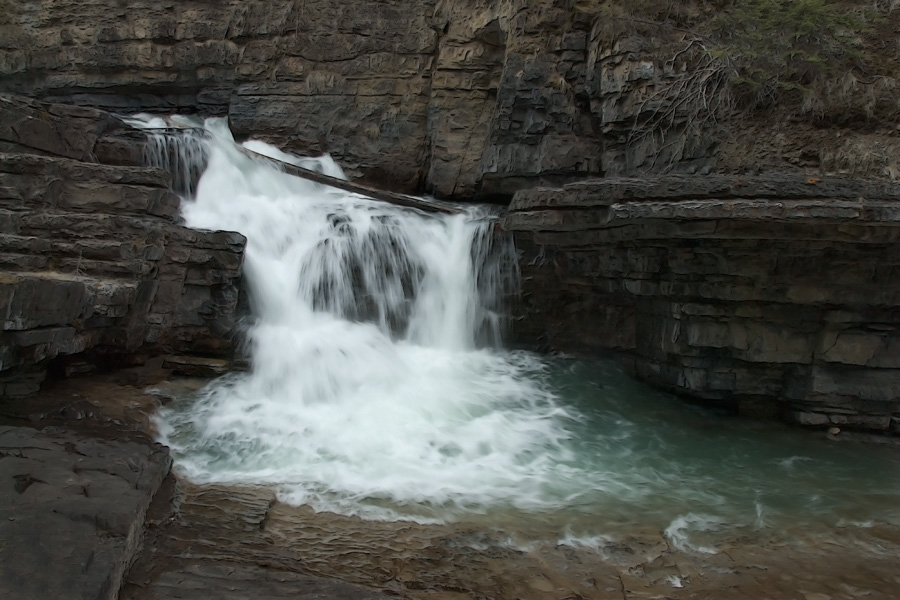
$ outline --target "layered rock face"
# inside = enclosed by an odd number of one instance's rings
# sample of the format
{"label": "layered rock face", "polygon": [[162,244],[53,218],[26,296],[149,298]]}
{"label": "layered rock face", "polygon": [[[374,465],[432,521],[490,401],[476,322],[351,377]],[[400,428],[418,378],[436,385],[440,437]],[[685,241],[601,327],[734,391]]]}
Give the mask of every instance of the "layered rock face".
{"label": "layered rock face", "polygon": [[[655,59],[651,47],[668,41],[635,36],[606,39],[602,22],[579,2],[451,0],[303,1],[45,0],[4,3],[0,16],[0,89],[129,113],[142,110],[227,115],[237,135],[256,135],[297,153],[330,151],[350,175],[404,190],[421,189],[456,198],[495,198],[538,184],[560,185],[592,175],[619,176],[669,169],[702,174],[714,167],[715,142],[691,129],[660,91],[679,84],[687,65]],[[534,299],[521,333],[534,339],[546,329],[545,347],[580,349],[620,348],[635,352],[642,377],[683,392],[753,407],[772,395],[799,420],[840,423],[844,414],[867,414],[876,430],[892,427],[886,406],[897,398],[893,359],[896,295],[890,203],[874,208],[895,192],[886,189],[746,178],[743,183],[718,179],[576,184],[557,192],[538,191],[519,194],[508,221],[524,251]],[[135,145],[109,134],[110,116],[87,109],[56,107],[0,136],[0,150],[65,157],[79,164],[33,158],[4,161],[11,207],[39,197],[59,220],[3,216],[10,268],[20,277],[46,272],[151,283],[118,292],[128,307],[189,297],[182,310],[139,309],[147,324],[103,312],[104,294],[84,288],[82,317],[54,316],[54,328],[81,321],[118,334],[129,349],[157,345],[169,347],[227,330],[235,295],[237,237],[209,238],[175,228],[163,177],[148,170],[85,172],[84,161],[135,165]],[[35,240],[56,227],[75,229],[80,208],[108,212],[95,249],[72,232],[53,242]],[[29,364],[82,343],[65,340],[46,353],[42,342],[9,342],[16,351],[3,364]],[[664,145],[634,134],[636,126],[659,114],[671,115]],[[133,238],[148,221],[159,225],[139,243],[116,251],[120,228]],[[799,141],[797,163],[813,167],[821,148]],[[92,333],[83,348],[109,346],[100,333]],[[229,345],[209,340],[197,348],[222,349]],[[82,281],[64,283],[79,299]],[[163,246],[174,258],[154,258]]]}
{"label": "layered rock face", "polygon": [[595,18],[562,1],[384,0],[362,4],[348,0],[286,2],[230,0],[213,3],[203,0],[173,1],[46,0],[6,4],[0,24],[0,90],[120,111],[192,112],[228,116],[237,135],[256,135],[298,152],[330,152],[351,175],[406,191],[419,188],[447,197],[494,197],[540,182],[564,182],[586,175],[630,173],[665,167],[680,170],[704,170],[711,165],[712,143],[680,134],[677,121],[670,126],[670,155],[659,160],[651,139],[626,141],[652,90],[677,75],[648,60],[641,44],[654,46],[658,41],[631,39],[614,42],[603,39]]}
{"label": "layered rock face", "polygon": [[517,193],[503,224],[514,233],[521,255],[524,285],[518,330],[519,341],[539,348],[590,353],[609,349],[627,352],[637,377],[685,396],[731,405],[743,413],[777,415],[805,425],[840,425],[900,434],[900,191],[892,184],[792,178],[670,177],[642,179],[609,179]]}
{"label": "layered rock face", "polygon": [[100,364],[140,359],[150,353],[181,352],[228,355],[233,348],[244,237],[237,233],[195,231],[177,224],[179,199],[169,191],[169,174],[153,168],[105,165],[90,161],[114,120],[108,115],[94,110],[51,105],[0,95],[0,316],[0,394],[12,396],[35,392],[54,359],[64,356],[53,364],[68,373]]}

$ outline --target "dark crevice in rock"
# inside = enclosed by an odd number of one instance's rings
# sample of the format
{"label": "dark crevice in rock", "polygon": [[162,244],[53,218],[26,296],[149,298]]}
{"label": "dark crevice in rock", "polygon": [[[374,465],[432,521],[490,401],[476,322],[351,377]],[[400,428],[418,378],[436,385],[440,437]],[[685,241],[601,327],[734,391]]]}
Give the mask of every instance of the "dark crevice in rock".
{"label": "dark crevice in rock", "polygon": [[15,481],[14,488],[18,494],[23,494],[33,483],[47,483],[39,479],[34,478],[30,475],[26,474],[20,474],[13,477]]}

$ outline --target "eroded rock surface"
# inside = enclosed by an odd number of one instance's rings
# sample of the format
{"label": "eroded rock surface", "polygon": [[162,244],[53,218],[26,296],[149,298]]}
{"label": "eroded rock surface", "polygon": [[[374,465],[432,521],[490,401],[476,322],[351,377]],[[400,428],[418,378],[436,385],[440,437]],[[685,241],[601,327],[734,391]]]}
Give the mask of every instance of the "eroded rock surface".
{"label": "eroded rock surface", "polygon": [[40,431],[25,427],[0,427],[0,530],[0,596],[13,600],[31,598],[116,599],[123,577],[140,545],[145,515],[150,502],[169,470],[171,459],[162,446],[124,440],[104,440],[61,431]]}
{"label": "eroded rock surface", "polygon": [[779,415],[797,423],[816,426],[836,425],[900,434],[900,190],[892,183],[792,177],[707,177],[606,179],[554,189],[534,189],[517,194],[503,225],[515,234],[522,256],[524,293],[519,330],[520,339],[547,349],[587,352],[611,349],[628,351],[634,359],[633,369],[641,379],[688,396],[732,405],[747,414]]}
{"label": "eroded rock surface", "polygon": [[[369,521],[279,503],[270,489],[193,484],[179,480],[178,513],[150,528],[147,544],[127,578],[122,600],[148,600],[199,597],[199,587],[208,586],[209,596],[283,598],[288,593],[321,593],[323,598],[377,598],[394,597],[427,600],[461,600],[465,598],[493,598],[499,600],[561,600],[583,598],[610,600],[718,598],[835,598],[840,596],[892,599],[898,580],[894,565],[898,539],[895,527],[876,527],[869,530],[832,532],[828,540],[804,539],[803,532],[744,532],[723,544],[717,554],[679,550],[661,530],[636,527],[629,535],[599,541],[600,548],[560,544],[517,549],[509,545],[517,524],[492,516],[479,521],[442,525]],[[248,578],[258,578],[258,593],[248,592]],[[325,582],[315,576],[342,579],[352,585]],[[356,586],[372,587],[385,593],[384,597]]]}
{"label": "eroded rock surface", "polygon": [[180,600],[216,598],[223,600],[242,600],[246,598],[256,598],[262,600],[386,600],[390,597],[361,587],[315,576],[304,575],[294,572],[269,569],[241,563],[231,563],[215,560],[189,562],[176,570],[166,572],[150,585],[148,590],[139,597],[143,600]]}

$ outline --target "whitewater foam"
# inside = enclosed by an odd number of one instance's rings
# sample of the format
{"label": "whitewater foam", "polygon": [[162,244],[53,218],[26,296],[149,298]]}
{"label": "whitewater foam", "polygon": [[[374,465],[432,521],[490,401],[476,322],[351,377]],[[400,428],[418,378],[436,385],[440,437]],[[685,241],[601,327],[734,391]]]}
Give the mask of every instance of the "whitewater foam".
{"label": "whitewater foam", "polygon": [[709,554],[715,554],[719,551],[713,546],[700,543],[692,538],[699,533],[706,533],[720,531],[725,524],[721,518],[711,515],[689,513],[676,517],[663,533],[672,546],[680,550]]}
{"label": "whitewater foam", "polygon": [[[203,391],[188,411],[166,410],[159,415],[162,438],[179,457],[179,468],[195,481],[274,484],[285,502],[377,518],[446,518],[454,509],[472,511],[501,502],[522,509],[546,508],[557,503],[557,470],[570,458],[566,421],[573,419],[542,382],[543,363],[533,355],[485,349],[500,341],[502,298],[513,290],[512,247],[492,231],[494,219],[486,209],[472,208],[463,215],[437,217],[390,206],[307,182],[249,160],[232,146],[220,120],[206,125],[214,134],[204,139],[206,168],[194,198],[183,203],[183,218],[194,228],[238,230],[248,237],[244,270],[257,320],[248,333],[252,358],[251,374],[226,377]],[[330,158],[298,159],[260,142],[251,143],[256,152],[338,176],[344,175]]]}

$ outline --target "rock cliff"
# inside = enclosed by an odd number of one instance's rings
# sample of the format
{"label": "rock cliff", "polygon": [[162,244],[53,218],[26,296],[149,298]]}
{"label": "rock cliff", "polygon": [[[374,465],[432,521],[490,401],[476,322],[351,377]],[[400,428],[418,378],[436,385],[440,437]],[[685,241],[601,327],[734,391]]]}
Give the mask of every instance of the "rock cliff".
{"label": "rock cliff", "polygon": [[0,395],[13,396],[35,392],[50,367],[69,373],[106,364],[140,359],[150,353],[175,352],[227,355],[232,351],[244,237],[236,233],[195,231],[177,224],[179,199],[169,191],[169,174],[153,168],[102,165],[91,160],[104,134],[114,127],[111,116],[93,109],[48,105],[0,94],[0,316]]}
{"label": "rock cliff", "polygon": [[[348,0],[301,2],[175,0],[114,2],[106,0],[47,0],[6,4],[0,32],[0,90],[124,112],[151,111],[228,115],[235,133],[266,138],[287,149],[302,152],[329,151],[350,174],[406,191],[416,188],[458,198],[507,196],[515,190],[541,182],[563,182],[587,175],[618,174],[651,168],[654,159],[651,141],[624,144],[649,89],[673,75],[647,59],[645,47],[654,47],[658,40],[606,40],[594,17],[563,1],[381,0],[362,5]],[[681,170],[704,170],[711,166],[712,141],[691,138],[665,163]]]}
{"label": "rock cliff", "polygon": [[627,353],[637,377],[685,396],[734,407],[744,414],[778,416],[809,426],[837,425],[900,434],[900,189],[891,183],[792,177],[668,177],[638,179],[609,179],[517,193],[503,224],[514,235],[520,250],[524,284],[518,327],[519,341],[546,349],[591,352],[613,349]]}
{"label": "rock cliff", "polygon": [[[653,0],[631,3],[571,0],[377,0],[362,4],[350,0],[274,2],[270,0],[54,0],[7,2],[0,12],[0,90],[123,112],[183,112],[227,116],[238,136],[257,136],[299,153],[330,152],[352,177],[404,191],[418,190],[459,198],[507,199],[516,190],[538,184],[560,184],[590,175],[620,176],[665,172],[755,172],[759,169],[808,170],[898,177],[900,144],[895,129],[897,107],[891,91],[900,62],[883,49],[894,46],[900,11],[851,1],[848,10],[874,10],[870,27],[853,39],[855,51],[873,63],[802,98],[792,98],[781,111],[709,117],[717,102],[715,89],[692,87],[710,80],[706,61],[723,51],[711,46],[698,63],[689,51],[710,32],[692,30],[721,13],[705,2],[670,3]],[[834,98],[828,114],[819,106]]]}

